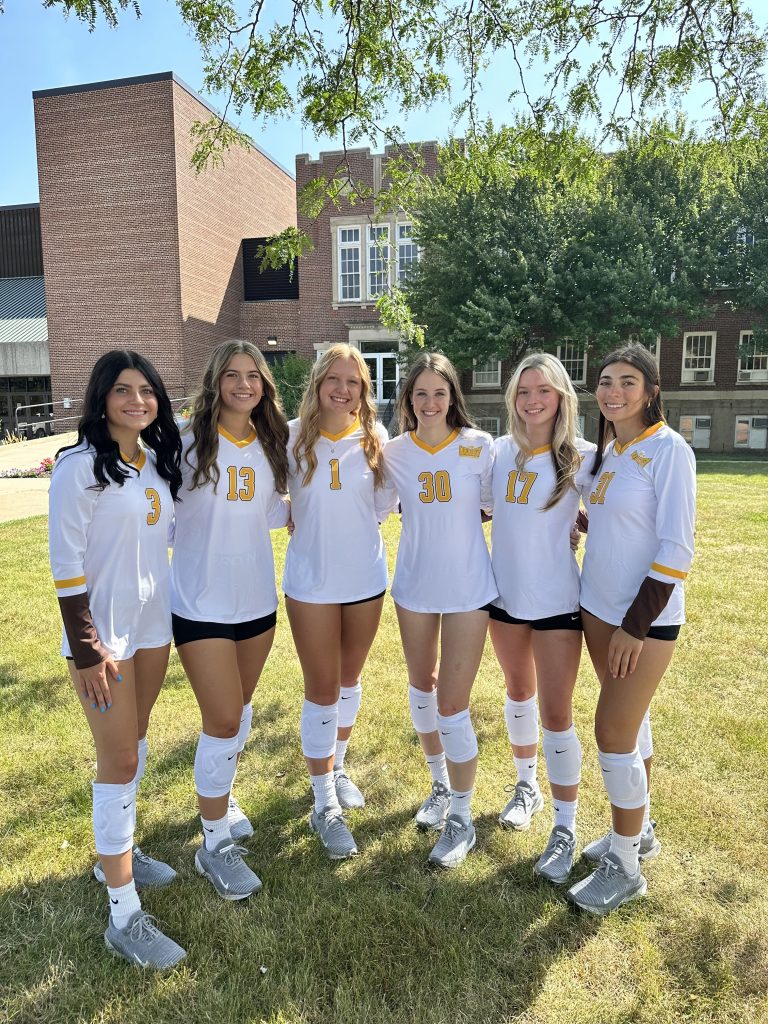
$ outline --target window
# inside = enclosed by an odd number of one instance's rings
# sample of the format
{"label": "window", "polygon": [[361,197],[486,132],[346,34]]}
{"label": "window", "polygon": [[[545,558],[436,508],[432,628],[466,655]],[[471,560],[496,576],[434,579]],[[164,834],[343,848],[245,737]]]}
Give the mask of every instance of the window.
{"label": "window", "polygon": [[763,450],[768,446],[768,416],[736,416],[734,446],[738,448],[745,448]]}
{"label": "window", "polygon": [[584,384],[586,380],[586,350],[584,346],[572,340],[566,340],[557,346],[557,357],[565,368],[574,384]]}
{"label": "window", "polygon": [[339,284],[339,301],[354,301],[361,299],[360,286],[360,265],[361,261],[360,232],[360,227],[339,227],[338,232]]}
{"label": "window", "polygon": [[579,436],[584,437],[585,425],[585,414],[577,414],[577,431]]}
{"label": "window", "polygon": [[390,254],[389,243],[389,226],[368,225],[368,289],[369,297],[376,298],[388,291]]}
{"label": "window", "polygon": [[714,379],[714,372],[716,337],[716,333],[685,333],[683,341],[683,352],[682,383],[712,383]]}
{"label": "window", "polygon": [[757,344],[752,331],[742,331],[740,337],[740,352],[737,381],[768,381],[768,348]]}
{"label": "window", "polygon": [[661,335],[657,334],[654,340],[650,341],[643,341],[639,333],[629,333],[627,341],[631,344],[640,344],[648,350],[654,357],[658,361],[660,357],[660,347]]}
{"label": "window", "polygon": [[476,419],[478,429],[485,431],[495,438],[499,436],[500,428],[500,417],[480,417]]}
{"label": "window", "polygon": [[679,432],[688,443],[694,448],[710,448],[711,416],[680,415]]}
{"label": "window", "polygon": [[754,247],[755,243],[755,237],[753,232],[747,228],[742,226],[737,229],[736,235],[737,243],[743,246]]}
{"label": "window", "polygon": [[389,402],[396,397],[399,378],[399,366],[397,350],[397,342],[382,341],[360,341],[359,347],[370,373],[372,386],[372,397],[380,405]]}
{"label": "window", "polygon": [[500,387],[501,383],[501,361],[496,358],[492,358],[481,364],[475,364],[473,370],[473,387]]}
{"label": "window", "polygon": [[400,287],[406,283],[414,266],[418,261],[418,248],[413,238],[411,223],[399,223],[397,227],[397,282]]}

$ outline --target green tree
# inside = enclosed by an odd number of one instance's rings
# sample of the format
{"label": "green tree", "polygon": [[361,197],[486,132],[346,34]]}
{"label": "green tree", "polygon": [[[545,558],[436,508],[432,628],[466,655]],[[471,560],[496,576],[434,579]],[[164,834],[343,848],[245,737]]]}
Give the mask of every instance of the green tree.
{"label": "green tree", "polygon": [[286,416],[290,419],[297,415],[300,402],[310,374],[312,366],[311,360],[291,353],[286,353],[270,367],[280,396]]}

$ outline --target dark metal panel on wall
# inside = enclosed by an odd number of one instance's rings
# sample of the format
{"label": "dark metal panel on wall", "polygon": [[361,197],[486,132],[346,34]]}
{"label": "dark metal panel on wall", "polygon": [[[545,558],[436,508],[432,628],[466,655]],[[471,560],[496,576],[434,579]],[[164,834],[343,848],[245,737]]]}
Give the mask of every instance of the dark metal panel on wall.
{"label": "dark metal panel on wall", "polygon": [[43,266],[39,203],[25,205],[0,207],[0,278],[26,277],[38,277],[43,275]]}
{"label": "dark metal panel on wall", "polygon": [[289,265],[276,269],[267,268],[263,271],[260,270],[260,259],[257,255],[258,247],[266,243],[266,238],[242,239],[244,287],[244,301],[262,301],[280,299],[299,299],[299,274],[298,261],[294,260],[292,274]]}

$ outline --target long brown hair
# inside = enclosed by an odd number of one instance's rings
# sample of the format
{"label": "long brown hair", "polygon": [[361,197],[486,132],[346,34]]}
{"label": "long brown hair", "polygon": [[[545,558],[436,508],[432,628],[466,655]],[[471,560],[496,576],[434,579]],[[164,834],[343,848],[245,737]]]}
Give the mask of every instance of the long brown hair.
{"label": "long brown hair", "polygon": [[422,373],[428,371],[436,373],[448,383],[450,391],[450,404],[446,419],[447,425],[453,429],[476,426],[468,410],[457,372],[450,360],[440,352],[425,352],[420,354],[411,367],[405,381],[402,385],[398,406],[399,427],[402,433],[416,430],[417,422],[412,403],[412,395],[417,378]]}
{"label": "long brown hair", "polygon": [[[251,411],[250,418],[273,473],[276,492],[287,493],[288,461],[287,454],[288,428],[276,387],[267,363],[258,348],[248,341],[229,340],[219,344],[211,351],[205,368],[201,385],[193,400],[189,427],[192,431],[194,440],[186,455],[186,460],[194,469],[190,490],[212,483],[215,491],[220,477],[217,461],[219,445],[218,422],[221,402],[220,393],[220,380],[234,355],[245,354],[253,360],[262,379],[263,395],[257,406]],[[189,458],[194,453],[194,464]]]}
{"label": "long brown hair", "polygon": [[[649,400],[643,411],[643,424],[647,427],[654,425],[665,418],[660,386],[660,376],[658,364],[654,356],[642,345],[634,343],[612,352],[604,358],[597,375],[598,384],[603,371],[610,365],[619,362],[624,362],[632,366],[642,374],[644,381],[646,394]],[[613,425],[600,411],[597,447],[591,475],[596,475],[601,465],[605,447],[616,435]]]}
{"label": "long brown hair", "polygon": [[298,412],[300,423],[298,435],[293,447],[293,453],[299,473],[304,461],[305,467],[302,483],[306,487],[311,481],[317,466],[315,447],[320,436],[320,414],[319,389],[336,359],[352,359],[356,364],[361,380],[361,395],[358,415],[363,435],[362,446],[369,465],[374,475],[374,486],[380,486],[383,481],[382,446],[376,431],[377,409],[372,397],[372,388],[369,368],[358,349],[347,344],[341,343],[332,345],[322,353],[314,364]]}

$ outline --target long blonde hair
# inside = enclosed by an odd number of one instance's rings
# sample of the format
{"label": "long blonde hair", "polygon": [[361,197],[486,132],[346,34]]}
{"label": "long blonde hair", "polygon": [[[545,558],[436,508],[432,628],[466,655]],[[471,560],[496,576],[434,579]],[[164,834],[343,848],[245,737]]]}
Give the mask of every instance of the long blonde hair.
{"label": "long blonde hair", "polygon": [[[273,473],[276,492],[287,493],[288,461],[287,452],[288,428],[278,393],[266,360],[256,346],[245,340],[228,340],[217,345],[209,355],[200,388],[193,398],[190,420],[194,440],[186,455],[187,462],[194,469],[190,490],[212,483],[215,491],[220,477],[217,461],[219,445],[218,422],[221,402],[220,391],[220,380],[233,356],[243,353],[252,359],[262,379],[263,395],[257,406],[251,411],[250,418]],[[189,457],[194,453],[194,463]]]}
{"label": "long blonde hair", "polygon": [[562,363],[550,353],[534,352],[526,356],[517,367],[506,389],[505,400],[508,417],[508,432],[519,449],[516,459],[518,470],[523,471],[526,463],[533,454],[524,424],[516,411],[516,401],[522,375],[527,370],[537,370],[541,372],[546,382],[559,396],[559,407],[554,421],[551,445],[551,455],[556,477],[555,486],[542,512],[552,508],[570,487],[575,487],[574,478],[581,464],[581,457],[575,443],[578,435],[578,399],[570,378]]}
{"label": "long blonde hair", "polygon": [[317,467],[315,447],[320,435],[320,416],[319,389],[336,359],[352,359],[356,364],[361,380],[361,395],[358,416],[363,434],[362,446],[369,465],[374,475],[374,486],[380,486],[383,480],[382,446],[376,431],[377,409],[371,395],[372,389],[369,369],[358,349],[347,344],[340,343],[330,346],[314,363],[298,412],[300,423],[299,432],[293,447],[293,453],[299,473],[303,462],[306,466],[302,480],[304,487],[310,483]]}
{"label": "long blonde hair", "polygon": [[417,357],[401,387],[400,397],[398,401],[398,414],[400,430],[404,433],[417,429],[417,420],[413,409],[412,396],[416,381],[421,373],[429,371],[441,376],[449,386],[450,402],[446,418],[447,425],[453,429],[475,426],[465,400],[457,371],[448,358],[439,352],[424,352]]}

